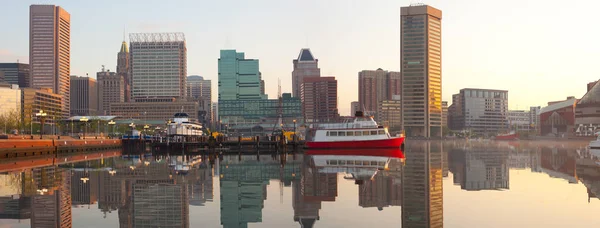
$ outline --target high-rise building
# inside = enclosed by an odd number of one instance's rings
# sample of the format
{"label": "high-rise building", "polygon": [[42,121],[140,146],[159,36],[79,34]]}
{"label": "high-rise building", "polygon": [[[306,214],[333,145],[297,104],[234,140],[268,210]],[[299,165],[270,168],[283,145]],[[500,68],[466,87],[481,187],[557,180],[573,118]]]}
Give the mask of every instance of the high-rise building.
{"label": "high-rise building", "polygon": [[132,100],[139,102],[156,102],[160,101],[169,102],[176,98],[186,98],[187,60],[187,51],[185,37],[183,33],[132,33],[130,36],[130,55]]}
{"label": "high-rise building", "polygon": [[98,103],[98,95],[97,84],[96,79],[88,77],[70,76],[70,103],[71,101],[70,108],[71,106],[70,115],[73,116],[84,116],[97,115]]}
{"label": "high-rise building", "polygon": [[30,68],[29,64],[17,63],[0,63],[0,75],[3,75],[3,79],[0,79],[0,82],[4,81],[6,83],[11,84],[15,84],[19,85],[19,87],[23,88],[27,87],[31,87]]}
{"label": "high-rise building", "polygon": [[442,123],[442,96],[441,53],[442,49],[441,40],[441,26],[442,12],[435,8],[425,5],[413,5],[401,8],[401,56],[402,106],[403,126],[407,136],[440,137],[442,133],[441,129]]}
{"label": "high-rise building", "polygon": [[443,127],[447,127],[448,125],[448,102],[446,101],[442,101],[442,125]]}
{"label": "high-rise building", "polygon": [[353,116],[357,113],[355,112],[362,110],[362,109],[359,102],[357,101],[352,101],[351,104],[351,111],[350,115]]}
{"label": "high-rise building", "polygon": [[379,101],[377,109],[378,123],[382,124],[387,127],[392,131],[397,131],[401,130],[401,126],[402,120],[401,111],[402,103],[401,105],[400,95],[395,95],[392,99],[388,100],[383,100]]}
{"label": "high-rise building", "polygon": [[266,94],[265,91],[265,81],[263,80],[261,80],[261,95],[265,95]]}
{"label": "high-rise building", "polygon": [[504,90],[472,89],[470,88],[460,89],[460,93],[453,95],[453,100],[457,106],[453,109],[451,114],[455,130],[465,130],[477,135],[491,135],[499,133],[503,129],[508,129],[508,91]]}
{"label": "high-rise building", "polygon": [[304,78],[313,77],[319,77],[321,76],[320,72],[320,68],[318,66],[318,59],[315,59],[311,52],[308,48],[301,49],[297,59],[293,60],[292,83],[292,95],[295,97],[301,97],[301,87],[304,81]]}
{"label": "high-rise building", "polygon": [[51,88],[57,94],[62,95],[62,113],[63,117],[68,116],[70,111],[70,35],[70,14],[61,7],[53,5],[30,5],[30,32],[29,57],[31,80],[32,87],[39,88]]}
{"label": "high-rise building", "polygon": [[377,113],[379,103],[384,100],[393,100],[393,96],[397,95],[401,95],[401,81],[400,72],[388,72],[380,68],[376,70],[364,70],[358,73],[359,83],[359,103],[361,108],[363,108],[366,113],[374,115],[376,121],[381,121],[378,116]]}
{"label": "high-rise building", "polygon": [[236,50],[221,50],[218,62],[218,79],[219,81],[218,86],[219,101],[224,100],[247,100],[266,99],[266,96],[261,93],[261,75],[259,69],[259,59],[246,59],[244,52],[236,52]]}
{"label": "high-rise building", "polygon": [[98,100],[98,115],[110,115],[110,104],[115,103],[121,103],[126,101],[126,87],[127,85],[123,76],[114,72],[102,71],[97,73]]}
{"label": "high-rise building", "polygon": [[339,117],[337,101],[337,80],[333,77],[305,77],[301,89],[301,96],[304,118],[305,122],[330,122],[334,121]]}
{"label": "high-rise building", "polygon": [[206,80],[201,76],[196,75],[192,75],[187,78],[186,92],[189,99],[199,102],[200,113],[199,116],[199,120],[206,128],[210,125],[212,121],[211,114],[212,103],[211,102],[212,98],[211,93],[211,80]]}
{"label": "high-rise building", "polygon": [[195,75],[191,75],[193,76],[188,76],[186,90],[187,88],[187,96],[191,98],[197,99],[201,98],[204,99],[211,100],[211,80],[206,80],[201,76]]}
{"label": "high-rise building", "polygon": [[126,41],[123,41],[121,45],[120,50],[118,53],[117,60],[117,74],[123,78],[126,84],[124,85],[125,93],[124,91],[126,101],[130,101],[131,93],[130,88],[131,90],[131,79],[130,74],[131,76],[130,59],[130,55],[128,47]]}

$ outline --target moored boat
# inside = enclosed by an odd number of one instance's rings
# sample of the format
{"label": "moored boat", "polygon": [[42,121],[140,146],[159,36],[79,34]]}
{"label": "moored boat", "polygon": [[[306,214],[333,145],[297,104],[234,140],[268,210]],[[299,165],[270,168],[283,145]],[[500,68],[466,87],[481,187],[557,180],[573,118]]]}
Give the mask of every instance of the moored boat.
{"label": "moored boat", "polygon": [[336,148],[340,149],[347,148],[351,148],[355,149],[360,148],[402,148],[404,141],[404,136],[393,137],[389,134],[388,129],[378,125],[371,116],[364,116],[362,112],[358,111],[352,121],[342,123],[328,124],[322,124],[311,129],[309,133],[311,140],[306,141],[306,147],[313,149],[332,149]]}
{"label": "moored boat", "polygon": [[202,129],[202,125],[194,119],[190,118],[188,114],[183,112],[174,114],[176,115],[171,119],[167,129],[167,134],[171,136],[202,136],[203,134]]}
{"label": "moored boat", "polygon": [[512,131],[511,132],[504,134],[500,134],[498,135],[493,139],[498,140],[517,140],[518,138],[518,133]]}

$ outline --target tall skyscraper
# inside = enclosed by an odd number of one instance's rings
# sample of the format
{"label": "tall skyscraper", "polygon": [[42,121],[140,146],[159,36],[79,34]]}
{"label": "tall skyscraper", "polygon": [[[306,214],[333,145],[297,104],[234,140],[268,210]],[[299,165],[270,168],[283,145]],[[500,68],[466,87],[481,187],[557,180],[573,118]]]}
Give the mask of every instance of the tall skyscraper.
{"label": "tall skyscraper", "polygon": [[380,68],[376,70],[364,70],[359,73],[359,104],[362,109],[369,114],[374,115],[376,120],[380,121],[377,115],[378,106],[381,101],[388,100],[393,100],[393,95],[400,95],[401,91],[401,81],[400,72],[388,72]]}
{"label": "tall skyscraper", "polygon": [[301,97],[305,123],[306,122],[331,122],[336,120],[339,116],[337,102],[337,80],[333,77],[309,77],[304,79],[301,89]]}
{"label": "tall skyscraper", "polygon": [[118,103],[125,102],[126,96],[126,83],[124,77],[114,72],[103,71],[97,72],[98,96],[98,115],[110,115],[110,104],[114,103]]}
{"label": "tall skyscraper", "polygon": [[185,37],[183,33],[130,33],[131,71],[132,83],[131,87],[132,91],[132,100],[139,102],[157,102],[172,101],[177,98],[186,98],[187,60],[187,51]]}
{"label": "tall skyscraper", "polygon": [[22,88],[27,87],[31,87],[30,74],[30,68],[29,64],[17,63],[0,63],[0,75],[3,75],[3,79],[0,79],[0,82],[4,81],[5,83],[12,84],[18,84]]}
{"label": "tall skyscraper", "polygon": [[442,101],[442,125],[443,127],[447,127],[448,125],[448,102],[446,101]]}
{"label": "tall skyscraper", "polygon": [[259,59],[246,59],[244,52],[236,52],[236,50],[221,50],[218,62],[218,87],[219,101],[224,100],[247,100],[266,99],[265,95],[261,94],[261,77],[259,69]]}
{"label": "tall skyscraper", "polygon": [[97,84],[96,79],[85,77],[71,76],[70,79],[70,108],[71,106],[70,115],[73,116],[80,116],[97,115],[98,103],[98,95]]}
{"label": "tall skyscraper", "polygon": [[68,116],[70,111],[70,18],[70,14],[61,7],[53,5],[30,5],[30,49],[29,58],[32,87],[41,88],[41,87],[52,88],[55,93],[62,96],[62,112],[63,116]]}
{"label": "tall skyscraper", "polygon": [[193,76],[188,76],[186,90],[187,88],[187,96],[191,98],[198,99],[203,98],[201,99],[205,99],[209,101],[211,100],[211,80],[206,80],[201,76],[195,75],[191,75]]}
{"label": "tall skyscraper", "polygon": [[442,132],[441,128],[442,124],[442,100],[441,96],[442,92],[441,59],[441,26],[442,12],[435,8],[425,5],[413,5],[401,8],[401,55],[402,103],[403,128],[405,129],[407,136],[441,137]]}
{"label": "tall skyscraper", "polygon": [[320,72],[320,68],[318,68],[318,59],[315,59],[311,52],[309,48],[304,48],[300,50],[299,55],[297,59],[293,60],[293,65],[294,67],[292,73],[292,92],[294,97],[301,97],[301,87],[304,81],[304,78],[313,77],[319,77],[321,76]]}
{"label": "tall skyscraper", "polygon": [[123,78],[125,82],[126,83],[124,88],[125,90],[125,100],[129,102],[131,95],[131,90],[130,92],[131,87],[130,66],[130,56],[128,47],[126,41],[123,41],[121,45],[120,51],[118,52],[117,65],[117,74]]}
{"label": "tall skyscraper", "polygon": [[211,117],[211,110],[212,106],[211,101],[212,98],[211,93],[211,80],[204,80],[202,76],[192,75],[193,76],[188,76],[186,89],[187,91],[187,95],[191,100],[199,102],[200,112],[198,117],[200,122],[206,127],[210,125],[212,120]]}

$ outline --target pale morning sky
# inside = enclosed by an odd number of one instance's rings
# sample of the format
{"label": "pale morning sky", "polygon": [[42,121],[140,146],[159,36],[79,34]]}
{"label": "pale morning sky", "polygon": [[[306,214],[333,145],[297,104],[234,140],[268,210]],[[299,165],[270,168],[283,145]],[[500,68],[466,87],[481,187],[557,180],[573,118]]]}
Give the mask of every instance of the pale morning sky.
{"label": "pale morning sky", "polygon": [[600,68],[591,67],[599,63],[600,47],[596,11],[600,6],[600,1],[575,1],[524,0],[518,1],[445,0],[418,1],[398,0],[325,0],[284,1],[276,0],[233,1],[170,1],[130,0],[79,1],[67,0],[48,1],[2,0],[0,19],[3,23],[0,38],[0,62],[28,61],[29,4],[55,4],[64,7],[71,15],[71,74],[84,76],[87,71],[93,77],[103,64],[114,71],[116,67],[116,55],[123,37],[123,30],[130,32],[182,32],[186,34],[188,53],[188,75],[200,75],[213,80],[213,100],[217,99],[217,61],[220,49],[235,49],[246,53],[246,58],[259,58],[261,72],[267,84],[266,91],[271,99],[277,95],[277,78],[281,79],[283,92],[291,92],[292,61],[301,49],[308,46],[319,61],[322,75],[337,77],[341,115],[349,115],[351,101],[357,100],[358,72],[365,69],[399,70],[400,7],[419,2],[427,4],[442,10],[443,62],[443,99],[451,102],[451,95],[467,87],[509,90],[509,105],[511,109],[526,109],[530,106],[544,106],[548,101],[562,99],[570,95],[580,97],[585,94],[586,83],[600,79]]}

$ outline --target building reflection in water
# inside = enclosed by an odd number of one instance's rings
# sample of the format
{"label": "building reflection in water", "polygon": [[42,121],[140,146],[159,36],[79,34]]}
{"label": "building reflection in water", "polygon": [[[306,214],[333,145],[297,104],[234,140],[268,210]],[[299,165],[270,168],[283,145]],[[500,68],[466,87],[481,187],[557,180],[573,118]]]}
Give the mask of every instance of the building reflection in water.
{"label": "building reflection in water", "polygon": [[450,168],[453,173],[453,181],[455,185],[460,185],[462,189],[471,191],[476,190],[490,190],[509,189],[509,168],[508,164],[509,150],[506,148],[491,146],[482,144],[478,146],[473,145],[462,147],[452,149],[449,157],[452,163]]}
{"label": "building reflection in water", "polygon": [[443,227],[443,190],[442,186],[443,170],[443,163],[442,146],[440,142],[416,142],[407,144],[407,150],[405,166],[402,172],[402,227]]}
{"label": "building reflection in water", "polygon": [[21,189],[20,195],[9,199],[3,196],[0,200],[9,204],[0,203],[0,218],[30,219],[31,227],[39,227],[44,228],[48,227],[55,228],[67,228],[72,227],[71,208],[71,195],[70,191],[71,185],[71,180],[68,172],[57,166],[49,166],[47,167],[28,169],[15,175],[18,179]]}
{"label": "building reflection in water", "polygon": [[288,160],[286,155],[278,156],[262,155],[258,156],[254,155],[242,155],[238,156],[225,156],[218,164],[220,183],[221,217],[221,223],[224,228],[248,227],[248,223],[258,223],[262,222],[262,211],[267,195],[267,187],[269,180],[274,179],[278,180],[282,183],[295,183],[300,177],[300,167],[302,156],[297,154],[297,160]]}

